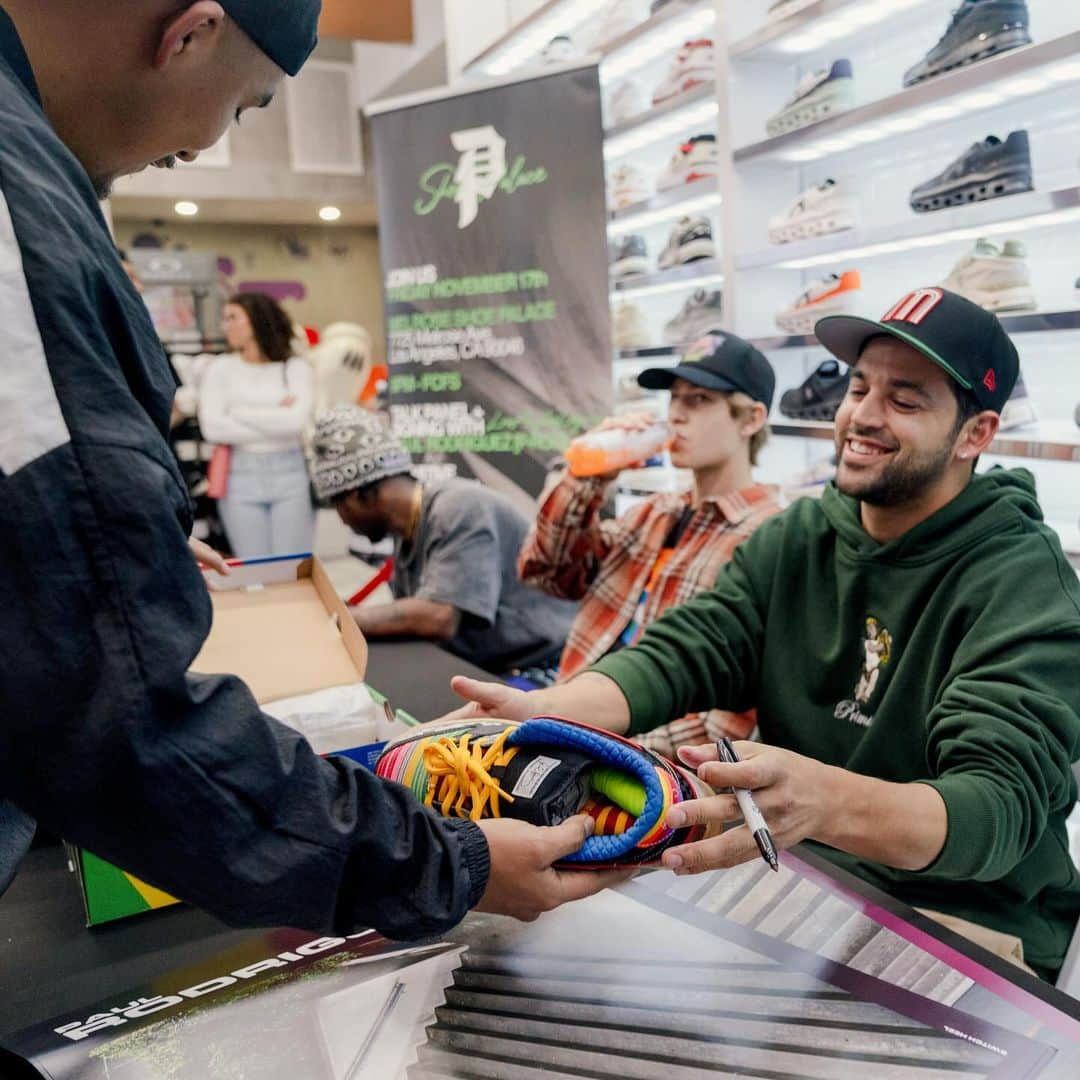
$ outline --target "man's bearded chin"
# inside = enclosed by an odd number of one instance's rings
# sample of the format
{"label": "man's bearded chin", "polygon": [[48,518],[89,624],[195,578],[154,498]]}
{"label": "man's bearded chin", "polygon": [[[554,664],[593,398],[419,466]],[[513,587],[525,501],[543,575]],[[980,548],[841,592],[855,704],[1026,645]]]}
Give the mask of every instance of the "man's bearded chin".
{"label": "man's bearded chin", "polygon": [[[115,175],[101,178],[92,178],[92,183],[98,199],[104,201],[111,196],[113,188],[118,176]],[[150,163],[157,168],[174,169],[179,161],[177,155],[170,155]],[[132,171],[129,175],[134,175],[142,171],[146,166]]]}

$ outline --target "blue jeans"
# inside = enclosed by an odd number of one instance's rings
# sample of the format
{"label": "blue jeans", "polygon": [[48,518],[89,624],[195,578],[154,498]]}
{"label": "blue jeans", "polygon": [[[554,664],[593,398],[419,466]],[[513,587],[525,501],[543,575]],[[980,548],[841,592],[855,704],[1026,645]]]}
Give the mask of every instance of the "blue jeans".
{"label": "blue jeans", "polygon": [[234,449],[225,497],[219,501],[219,510],[234,555],[242,559],[311,552],[314,537],[315,511],[311,502],[307,467],[303,452],[298,449],[266,453],[255,453]]}

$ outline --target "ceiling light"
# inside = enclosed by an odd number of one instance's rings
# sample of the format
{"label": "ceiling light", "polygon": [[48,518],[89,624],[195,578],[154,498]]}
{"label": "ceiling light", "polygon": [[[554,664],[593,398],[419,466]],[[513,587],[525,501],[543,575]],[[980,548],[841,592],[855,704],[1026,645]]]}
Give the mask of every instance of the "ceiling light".
{"label": "ceiling light", "polygon": [[335,206],[325,206],[319,210],[319,217],[324,222],[330,223],[339,221],[342,217],[342,213],[341,209]]}
{"label": "ceiling light", "polygon": [[195,217],[199,212],[199,205],[193,201],[181,200],[176,203],[174,207],[175,214],[185,217]]}

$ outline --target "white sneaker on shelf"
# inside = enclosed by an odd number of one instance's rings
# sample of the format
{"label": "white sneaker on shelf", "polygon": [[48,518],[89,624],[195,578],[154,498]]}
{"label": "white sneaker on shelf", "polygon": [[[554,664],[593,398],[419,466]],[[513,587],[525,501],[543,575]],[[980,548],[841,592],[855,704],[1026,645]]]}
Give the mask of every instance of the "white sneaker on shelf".
{"label": "white sneaker on shelf", "polygon": [[555,65],[569,62],[579,57],[581,53],[572,38],[567,35],[558,35],[550,40],[541,53],[541,60],[544,65]]}
{"label": "white sneaker on shelf", "polygon": [[1029,396],[1021,373],[1018,377],[1012,394],[1002,409],[999,430],[1007,431],[1038,422],[1038,414]]}
{"label": "white sneaker on shelf", "polygon": [[651,270],[645,238],[638,234],[629,234],[620,238],[613,250],[610,268],[610,276],[613,281],[620,281],[633,276],[647,273]]}
{"label": "white sneaker on shelf", "polygon": [[777,313],[775,320],[778,327],[789,335],[812,334],[817,321],[827,315],[844,314],[854,314],[861,296],[861,276],[856,269],[839,275],[834,273],[813,281],[788,309]]}
{"label": "white sneaker on shelf", "polygon": [[647,177],[643,171],[637,167],[629,164],[625,164],[618,167],[611,176],[609,204],[612,209],[621,210],[648,199],[653,193]]}
{"label": "white sneaker on shelf", "polygon": [[671,67],[665,78],[656,88],[652,96],[652,105],[660,105],[696,87],[715,82],[716,74],[714,48],[712,40],[704,38],[686,42],[673,59]]}
{"label": "white sneaker on shelf", "polygon": [[663,270],[669,269],[702,259],[715,258],[716,248],[710,220],[704,216],[693,217],[683,216],[676,224],[671,233],[668,241],[658,258],[658,269]]}
{"label": "white sneaker on shelf", "polygon": [[852,108],[855,102],[853,71],[849,59],[839,59],[832,64],[831,68],[811,73],[804,78],[778,112],[767,121],[766,127],[768,135],[773,137],[800,129]]}
{"label": "white sneaker on shelf", "polygon": [[652,344],[646,320],[640,307],[632,302],[624,300],[617,304],[613,311],[613,342],[616,348],[623,350],[646,348]]}
{"label": "white sneaker on shelf", "polygon": [[699,288],[692,293],[675,316],[665,324],[663,334],[665,343],[673,345],[685,345],[709,333],[723,330],[723,296],[720,290],[708,290]]}
{"label": "white sneaker on shelf", "polygon": [[616,0],[608,10],[598,28],[594,41],[595,46],[600,47],[604,46],[634,29],[649,18],[649,0]]}
{"label": "white sneaker on shelf", "polygon": [[700,179],[717,177],[719,168],[716,140],[716,136],[712,134],[698,134],[679,146],[666,168],[657,179],[656,185],[658,191],[670,190]]}
{"label": "white sneaker on shelf", "polygon": [[647,109],[647,102],[639,84],[631,80],[626,80],[618,85],[612,94],[609,103],[610,126],[620,125],[638,117]]}
{"label": "white sneaker on shelf", "polygon": [[821,184],[805,190],[787,211],[770,219],[769,228],[769,241],[773,244],[783,244],[811,237],[826,235],[854,228],[858,225],[858,211],[856,202],[835,180],[827,179]]}
{"label": "white sneaker on shelf", "polygon": [[1021,242],[1009,240],[1000,248],[988,239],[979,239],[971,252],[963,256],[942,283],[942,287],[961,295],[989,311],[998,312],[1034,311],[1037,305],[1032,285],[1026,250]]}

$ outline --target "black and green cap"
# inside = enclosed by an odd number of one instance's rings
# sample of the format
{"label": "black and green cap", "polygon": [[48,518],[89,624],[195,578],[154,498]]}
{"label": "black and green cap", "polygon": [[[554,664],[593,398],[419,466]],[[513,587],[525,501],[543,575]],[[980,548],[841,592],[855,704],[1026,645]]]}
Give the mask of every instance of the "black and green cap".
{"label": "black and green cap", "polygon": [[220,0],[223,9],[269,58],[290,76],[296,76],[316,46],[318,25],[323,0]]}
{"label": "black and green cap", "polygon": [[848,365],[854,366],[870,338],[885,334],[906,343],[939,366],[962,387],[972,393],[981,408],[1000,413],[1011,395],[1019,374],[1019,357],[1015,347],[996,316],[956,293],[937,287],[927,287],[908,293],[878,321],[855,316],[842,315],[825,317],[817,323],[815,330],[818,340],[835,356]]}

